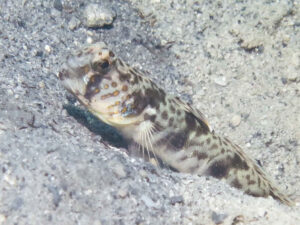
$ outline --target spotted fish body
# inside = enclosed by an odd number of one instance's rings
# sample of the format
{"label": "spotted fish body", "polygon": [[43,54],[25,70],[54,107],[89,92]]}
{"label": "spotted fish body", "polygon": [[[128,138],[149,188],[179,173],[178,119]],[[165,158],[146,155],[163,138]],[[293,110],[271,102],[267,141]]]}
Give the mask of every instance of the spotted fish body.
{"label": "spotted fish body", "polygon": [[257,164],[238,147],[227,139],[216,135],[209,127],[204,117],[201,113],[179,99],[167,94],[141,72],[129,66],[113,54],[104,43],[100,42],[88,46],[70,56],[59,74],[60,79],[65,87],[90,111],[101,120],[110,125],[117,128],[124,136],[138,144],[142,150],[146,149],[171,167],[181,172],[210,176],[224,180],[231,185],[251,195],[264,197],[271,196],[288,205],[293,205],[292,201],[278,189]]}

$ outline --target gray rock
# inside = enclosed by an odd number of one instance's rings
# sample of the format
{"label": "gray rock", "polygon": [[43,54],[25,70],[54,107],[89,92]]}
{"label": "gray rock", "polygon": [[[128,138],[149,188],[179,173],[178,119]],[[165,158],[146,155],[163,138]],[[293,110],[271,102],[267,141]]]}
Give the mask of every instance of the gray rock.
{"label": "gray rock", "polygon": [[226,86],[227,85],[227,81],[226,77],[222,76],[218,77],[215,77],[214,80],[215,83],[221,86]]}
{"label": "gray rock", "polygon": [[62,0],[54,0],[53,5],[53,7],[59,11],[62,11],[63,9],[63,7]]}
{"label": "gray rock", "polygon": [[77,28],[78,28],[78,27],[81,23],[81,21],[75,17],[73,16],[70,20],[68,24],[69,29],[73,31],[74,30]]}
{"label": "gray rock", "polygon": [[124,189],[120,189],[117,193],[117,194],[120,198],[124,198],[128,195],[128,191]]}
{"label": "gray rock", "polygon": [[229,216],[226,214],[219,214],[213,211],[211,215],[211,217],[212,221],[216,224],[220,224],[224,222],[224,220]]}
{"label": "gray rock", "polygon": [[13,201],[11,205],[11,210],[17,210],[21,208],[24,204],[24,202],[23,198],[19,197],[16,197]]}
{"label": "gray rock", "polygon": [[145,195],[142,195],[141,199],[148,208],[154,208],[159,209],[160,207],[160,205],[157,201],[156,203],[149,197]]}
{"label": "gray rock", "polygon": [[115,174],[118,178],[122,178],[126,177],[127,174],[125,170],[123,165],[119,163],[116,163],[112,164],[113,169],[112,167],[112,169]]}
{"label": "gray rock", "polygon": [[232,127],[236,127],[239,126],[239,125],[241,121],[241,116],[239,115],[234,115],[231,120],[230,123],[230,124]]}
{"label": "gray rock", "polygon": [[184,203],[184,201],[183,196],[179,195],[181,196],[172,196],[170,199],[170,203],[173,205],[177,204],[175,203],[180,203],[180,204]]}
{"label": "gray rock", "polygon": [[85,9],[84,12],[85,25],[90,28],[98,28],[102,27],[106,25],[111,25],[113,22],[116,16],[116,14],[114,11],[103,6],[98,4],[88,4]]}

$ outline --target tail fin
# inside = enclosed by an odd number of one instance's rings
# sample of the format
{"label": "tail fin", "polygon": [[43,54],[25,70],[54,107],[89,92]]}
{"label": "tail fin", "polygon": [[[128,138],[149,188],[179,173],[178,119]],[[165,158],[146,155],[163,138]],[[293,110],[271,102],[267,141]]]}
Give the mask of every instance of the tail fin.
{"label": "tail fin", "polygon": [[252,159],[244,153],[240,147],[230,142],[228,139],[219,137],[212,132],[208,134],[210,140],[211,140],[208,146],[197,148],[197,154],[203,156],[203,152],[207,155],[205,170],[202,170],[199,175],[209,175],[221,179],[223,179],[232,186],[242,190],[247,194],[259,197],[266,197],[271,196],[276,199],[285,204],[291,206],[295,204],[288,196],[281,192],[275,183],[265,174],[260,166]]}

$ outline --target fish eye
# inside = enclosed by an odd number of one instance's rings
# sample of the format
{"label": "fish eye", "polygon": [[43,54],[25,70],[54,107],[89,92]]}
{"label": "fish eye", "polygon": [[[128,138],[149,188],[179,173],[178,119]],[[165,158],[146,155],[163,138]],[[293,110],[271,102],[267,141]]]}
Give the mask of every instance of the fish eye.
{"label": "fish eye", "polygon": [[103,69],[107,69],[109,66],[109,65],[108,61],[104,61],[101,65],[102,70]]}

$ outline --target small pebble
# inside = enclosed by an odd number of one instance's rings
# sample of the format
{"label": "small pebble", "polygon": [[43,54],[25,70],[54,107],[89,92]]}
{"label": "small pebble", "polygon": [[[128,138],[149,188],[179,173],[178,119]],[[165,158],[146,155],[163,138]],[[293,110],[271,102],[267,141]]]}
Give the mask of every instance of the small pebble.
{"label": "small pebble", "polygon": [[119,197],[124,198],[128,195],[128,192],[126,190],[122,189],[120,189],[117,194]]}
{"label": "small pebble", "polygon": [[283,77],[281,78],[282,84],[287,84],[287,78]]}
{"label": "small pebble", "polygon": [[144,177],[142,178],[148,177],[148,175],[146,171],[144,170],[140,170],[139,172],[140,176]]}
{"label": "small pebble", "polygon": [[51,51],[51,47],[49,45],[45,45],[45,47],[44,48],[47,53],[50,53]]}
{"label": "small pebble", "polygon": [[[4,133],[7,129],[7,127],[3,124],[0,122],[0,135]],[[1,156],[2,156],[0,152],[0,158],[1,160]]]}
{"label": "small pebble", "polygon": [[87,29],[86,34],[89,36],[94,36],[94,33],[92,31],[88,30]]}
{"label": "small pebble", "polygon": [[1,225],[2,223],[3,225],[6,220],[6,216],[2,214],[0,214],[0,225]]}
{"label": "small pebble", "polygon": [[227,82],[226,77],[222,77],[224,76],[220,77],[216,77],[214,80],[215,83],[221,86],[226,86],[227,84]]}
{"label": "small pebble", "polygon": [[297,52],[295,52],[291,57],[290,61],[293,66],[298,67],[300,66],[300,55],[299,51]]}
{"label": "small pebble", "polygon": [[125,170],[124,169],[123,165],[122,165],[118,163],[117,165],[117,163],[113,165],[113,171],[118,178],[123,178],[127,176],[125,175],[127,175]]}
{"label": "small pebble", "polygon": [[14,93],[12,89],[8,89],[7,92],[8,95],[13,95]]}
{"label": "small pebble", "polygon": [[72,31],[76,29],[81,24],[80,20],[75,17],[72,17],[68,24],[69,29]]}
{"label": "small pebble", "polygon": [[211,216],[212,220],[215,224],[220,224],[224,222],[224,218],[225,219],[229,216],[226,214],[219,214],[213,211]]}
{"label": "small pebble", "polygon": [[292,82],[296,81],[298,77],[299,76],[295,73],[290,73],[287,75],[287,79]]}
{"label": "small pebble", "polygon": [[239,125],[241,121],[241,116],[239,115],[234,115],[231,120],[230,123],[231,126],[235,127],[239,126]]}
{"label": "small pebble", "polygon": [[61,11],[63,10],[63,6],[61,0],[54,0],[53,5],[53,6],[56,10]]}
{"label": "small pebble", "polygon": [[113,23],[114,19],[116,16],[115,12],[104,7],[100,5],[96,4],[88,4],[84,12],[85,21],[85,25],[90,28],[97,28],[102,27],[106,25],[110,25]]}
{"label": "small pebble", "polygon": [[62,116],[67,117],[68,115],[68,113],[66,109],[63,109],[62,112]]}
{"label": "small pebble", "polygon": [[17,210],[21,208],[24,204],[24,202],[23,198],[19,197],[16,197],[12,202],[10,206],[11,210]]}
{"label": "small pebble", "polygon": [[145,195],[144,194],[141,198],[141,199],[147,207],[152,208],[159,208],[158,205],[158,203],[155,203],[152,199]]}
{"label": "small pebble", "polygon": [[45,83],[42,81],[40,82],[39,83],[39,87],[42,89],[46,88],[45,87]]}
{"label": "small pebble", "polygon": [[90,37],[88,37],[86,41],[89,45],[90,44],[93,43],[93,39]]}
{"label": "small pebble", "polygon": [[155,158],[150,158],[149,161],[151,164],[157,167],[159,166],[158,162],[157,161]]}
{"label": "small pebble", "polygon": [[94,192],[90,189],[88,189],[84,191],[84,194],[88,196],[92,194]]}
{"label": "small pebble", "polygon": [[184,201],[183,196],[179,195],[181,196],[174,196],[170,198],[170,202],[173,206],[174,205],[177,203],[183,203]]}
{"label": "small pebble", "polygon": [[101,225],[102,224],[100,220],[95,220],[93,223],[93,225]]}

